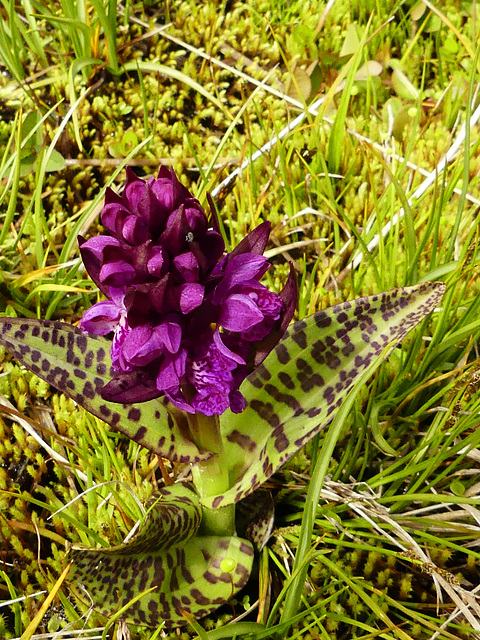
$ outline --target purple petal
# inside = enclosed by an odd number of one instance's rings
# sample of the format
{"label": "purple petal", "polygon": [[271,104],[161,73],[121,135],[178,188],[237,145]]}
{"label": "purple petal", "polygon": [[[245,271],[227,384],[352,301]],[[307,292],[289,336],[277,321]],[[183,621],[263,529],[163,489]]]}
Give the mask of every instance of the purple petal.
{"label": "purple petal", "polygon": [[167,321],[154,328],[154,332],[157,337],[164,345],[167,350],[172,354],[178,353],[180,347],[182,336],[182,330],[179,324],[171,321]]}
{"label": "purple petal", "polygon": [[171,275],[167,273],[163,278],[156,283],[146,286],[145,289],[150,298],[150,301],[154,310],[161,315],[169,313],[178,310],[178,301]]}
{"label": "purple petal", "polygon": [[263,321],[242,332],[242,338],[250,342],[256,342],[262,340],[271,333],[281,316],[284,310],[284,304],[280,295],[270,291],[265,287],[259,283],[254,282],[247,287],[240,287],[243,293],[248,296],[253,303],[263,315]]}
{"label": "purple petal", "polygon": [[185,202],[185,213],[188,224],[195,240],[204,235],[207,231],[208,223],[205,213],[199,202],[193,198],[187,198]]}
{"label": "purple petal", "polygon": [[189,226],[186,218],[184,206],[182,205],[177,209],[168,218],[165,230],[160,237],[160,241],[164,247],[168,248],[169,253],[173,255],[179,254],[184,248],[188,241]]}
{"label": "purple petal", "polygon": [[103,208],[101,215],[101,220],[103,225],[107,229],[119,239],[122,239],[122,226],[125,219],[132,215],[130,211],[126,208],[122,201],[118,202],[113,202],[106,204]]}
{"label": "purple petal", "polygon": [[[225,249],[225,245],[223,239],[220,234],[215,231],[210,229],[206,233],[198,242],[198,250],[193,245],[191,249],[197,256],[199,262],[204,272],[212,268],[222,257]],[[197,251],[203,256],[203,260],[197,255]]]}
{"label": "purple petal", "polygon": [[257,306],[248,295],[240,294],[233,294],[224,301],[221,308],[218,324],[226,330],[234,332],[242,332],[246,331],[263,320],[264,316]]}
{"label": "purple petal", "polygon": [[134,267],[124,260],[117,260],[115,261],[105,263],[101,268],[99,274],[99,280],[105,285],[116,287],[120,287],[129,284],[136,277],[136,272]]}
{"label": "purple petal", "polygon": [[122,310],[114,302],[104,301],[95,304],[85,311],[79,326],[84,331],[97,335],[105,335],[111,332],[115,329],[122,314]]}
{"label": "purple petal", "polygon": [[115,304],[125,310],[124,304],[124,300],[126,292],[126,287],[108,287],[108,298],[115,303]]}
{"label": "purple petal", "polygon": [[122,250],[122,243],[116,239],[109,236],[99,235],[82,242],[81,247],[82,253],[87,251],[98,260],[102,260],[105,249],[112,248],[115,250]]}
{"label": "purple petal", "polygon": [[186,369],[187,353],[186,349],[181,349],[176,355],[167,355],[164,359],[160,367],[156,380],[156,388],[163,392],[174,393],[179,391],[182,378],[185,374]]}
{"label": "purple petal", "polygon": [[[109,187],[107,187],[105,193],[105,205],[108,205],[113,203],[118,204],[125,205],[123,198],[116,193]],[[127,180],[128,182],[128,177],[129,167],[127,167]]]}
{"label": "purple petal", "polygon": [[124,221],[122,227],[121,232],[124,239],[132,245],[138,245],[150,239],[151,235],[145,221],[137,216],[133,215],[129,215]]}
{"label": "purple petal", "polygon": [[151,363],[163,353],[164,349],[164,343],[150,326],[141,325],[134,328],[129,332],[124,341],[122,351],[123,357],[127,363],[137,367],[143,367]]}
{"label": "purple petal", "polygon": [[160,317],[178,309],[178,302],[176,292],[171,280],[172,280],[168,272],[161,280],[148,284],[137,285],[134,287],[129,287],[125,297],[125,306],[128,312],[129,323],[133,326],[150,322],[157,322],[163,318]]}
{"label": "purple petal", "polygon": [[[99,273],[102,265],[101,254],[98,243],[90,243],[93,238],[86,241],[83,237],[79,235],[78,240],[81,256],[86,269],[91,278],[103,293],[108,296],[109,290],[107,285],[100,281]],[[111,241],[118,242],[112,238],[108,238],[107,236],[98,236],[101,238],[106,238]],[[93,248],[90,247],[93,244]]]}
{"label": "purple petal", "polygon": [[186,401],[181,391],[166,391],[165,395],[174,406],[180,410],[194,415],[195,411],[190,403]]}
{"label": "purple petal", "polygon": [[234,286],[244,284],[249,281],[255,279],[260,279],[270,266],[266,258],[260,255],[248,254],[241,254],[230,260],[226,266],[223,278],[215,288],[212,300],[214,304],[220,304]]}
{"label": "purple petal", "polygon": [[129,175],[132,176],[130,181],[127,180],[123,196],[128,203],[131,210],[144,220],[154,237],[163,225],[166,217],[166,213],[159,205],[152,190],[153,179],[146,182],[137,177],[130,171]]}
{"label": "purple petal", "polygon": [[158,177],[152,184],[152,191],[155,195],[156,199],[163,211],[167,212],[171,212],[179,207],[186,198],[191,197],[188,191],[179,181],[174,171],[165,166],[161,166]]}
{"label": "purple petal", "polygon": [[[130,166],[126,166],[126,181],[124,191],[128,187],[133,183],[138,182],[143,182],[143,180],[137,176],[133,170]],[[124,192],[124,196],[125,198],[125,194]]]}
{"label": "purple petal", "polygon": [[176,256],[173,261],[173,263],[179,275],[185,282],[190,283],[198,282],[199,276],[199,265],[197,260],[193,253],[189,251]]}
{"label": "purple petal", "polygon": [[165,273],[166,268],[168,268],[168,262],[166,254],[164,249],[160,246],[153,246],[150,251],[150,256],[147,262],[147,270],[150,275],[158,277],[162,277]]}
{"label": "purple petal", "polygon": [[216,346],[221,353],[223,355],[231,360],[232,360],[242,365],[247,363],[237,354],[229,349],[223,342],[218,331],[215,331],[213,335],[213,339]]}
{"label": "purple petal", "polygon": [[196,283],[187,283],[179,286],[177,289],[179,297],[179,304],[181,312],[184,314],[190,313],[201,305],[204,299],[204,293],[205,289],[203,285]]}

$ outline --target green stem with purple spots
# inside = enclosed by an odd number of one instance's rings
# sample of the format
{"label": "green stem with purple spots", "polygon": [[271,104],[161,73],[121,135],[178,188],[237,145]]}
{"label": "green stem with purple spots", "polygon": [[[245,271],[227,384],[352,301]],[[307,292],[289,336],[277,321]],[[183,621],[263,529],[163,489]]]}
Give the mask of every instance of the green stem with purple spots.
{"label": "green stem with purple spots", "polygon": [[[192,467],[194,483],[201,498],[222,494],[230,488],[229,465],[225,463],[223,445],[220,433],[220,423],[217,415],[209,417],[199,413],[188,416],[191,437],[200,450],[212,452],[213,456],[207,460],[198,463]],[[202,508],[203,514],[201,529],[202,535],[230,536],[235,535],[235,505],[231,505],[218,509]]]}

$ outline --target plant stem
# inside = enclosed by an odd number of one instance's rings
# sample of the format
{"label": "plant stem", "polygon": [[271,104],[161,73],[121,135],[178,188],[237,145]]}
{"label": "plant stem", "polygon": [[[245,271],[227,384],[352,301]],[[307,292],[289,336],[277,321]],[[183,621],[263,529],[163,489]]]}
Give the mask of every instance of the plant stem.
{"label": "plant stem", "polygon": [[[230,483],[228,471],[228,466],[223,463],[223,444],[221,439],[219,419],[217,415],[210,417],[199,413],[188,416],[191,437],[200,450],[212,452],[213,456],[207,460],[200,462],[192,467],[194,483],[201,497],[208,497],[222,493],[230,488]],[[203,534],[231,536],[235,534],[235,508],[233,504],[219,509],[213,509],[203,508],[203,517],[201,530]]]}

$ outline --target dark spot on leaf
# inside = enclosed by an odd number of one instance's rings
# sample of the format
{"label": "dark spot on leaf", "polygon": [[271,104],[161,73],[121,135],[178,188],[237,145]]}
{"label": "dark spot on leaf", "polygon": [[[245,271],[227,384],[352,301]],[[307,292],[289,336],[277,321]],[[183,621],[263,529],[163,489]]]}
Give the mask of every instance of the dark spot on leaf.
{"label": "dark spot on leaf", "polygon": [[107,417],[111,414],[111,410],[105,405],[100,405],[99,407],[99,411],[101,415]]}
{"label": "dark spot on leaf", "polygon": [[91,399],[95,398],[95,391],[93,386],[91,382],[87,381],[84,386],[82,392],[84,396]]}
{"label": "dark spot on leaf", "polygon": [[332,323],[332,319],[323,311],[320,311],[314,315],[314,319],[317,326],[317,327],[321,329],[327,327]]}
{"label": "dark spot on leaf", "polygon": [[289,374],[283,371],[280,371],[278,375],[279,379],[284,385],[288,389],[292,390],[295,388],[295,384]]}
{"label": "dark spot on leaf", "polygon": [[249,403],[252,409],[257,412],[257,414],[274,428],[280,425],[280,420],[277,414],[275,413],[273,405],[270,403],[265,403],[259,400],[254,399]]}
{"label": "dark spot on leaf", "polygon": [[301,330],[292,333],[292,340],[302,349],[306,349],[307,347],[307,340],[305,331]]}
{"label": "dark spot on leaf", "polygon": [[270,373],[262,363],[256,370],[257,375],[258,375],[265,380],[269,380],[271,379],[271,375]]}
{"label": "dark spot on leaf", "polygon": [[85,353],[86,349],[87,349],[88,345],[87,337],[84,335],[77,335],[76,338],[76,344],[82,354]]}
{"label": "dark spot on leaf", "polygon": [[241,448],[246,450],[250,452],[253,452],[257,446],[255,442],[251,439],[249,435],[243,434],[237,430],[233,430],[230,434],[227,435],[227,441],[238,444]]}
{"label": "dark spot on leaf", "polygon": [[286,346],[282,343],[279,343],[275,349],[278,359],[281,364],[286,364],[290,361],[291,357]]}
{"label": "dark spot on leaf", "polygon": [[147,428],[143,426],[138,429],[133,438],[136,442],[140,442],[145,436],[145,435],[147,432]]}
{"label": "dark spot on leaf", "polygon": [[260,389],[263,387],[263,383],[260,379],[259,376],[256,375],[256,371],[255,370],[248,378],[249,381],[255,388]]}
{"label": "dark spot on leaf", "polygon": [[137,422],[140,420],[141,414],[141,410],[138,408],[132,408],[128,413],[128,419]]}

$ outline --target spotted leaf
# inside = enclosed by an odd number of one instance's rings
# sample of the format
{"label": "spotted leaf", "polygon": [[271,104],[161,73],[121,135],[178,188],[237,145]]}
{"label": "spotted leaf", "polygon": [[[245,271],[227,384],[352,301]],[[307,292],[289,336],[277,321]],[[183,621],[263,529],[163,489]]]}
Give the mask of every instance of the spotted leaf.
{"label": "spotted leaf", "polygon": [[111,344],[107,339],[85,334],[77,328],[63,323],[43,320],[0,318],[0,343],[30,370],[92,413],[148,449],[175,462],[193,463],[205,459],[209,455],[201,453],[188,437],[188,428],[186,418],[173,407],[167,407],[158,399],[135,405],[120,404],[104,401],[100,394],[101,389],[112,377],[110,350]]}
{"label": "spotted leaf", "polygon": [[235,537],[195,536],[201,519],[201,512],[196,495],[181,485],[174,485],[168,489],[163,489],[152,507],[142,530],[128,543],[107,549],[94,550],[74,549],[72,556],[73,564],[68,577],[73,589],[80,599],[109,618],[140,594],[153,588],[153,590],[134,602],[126,611],[123,617],[133,624],[157,627],[163,622],[169,628],[186,624],[185,612],[197,618],[207,615],[226,602],[245,585],[250,575],[253,558],[253,548],[249,541]]}
{"label": "spotted leaf", "polygon": [[402,288],[341,304],[317,313],[291,326],[281,341],[260,366],[247,379],[240,389],[247,400],[247,407],[242,414],[223,413],[221,424],[225,450],[225,461],[231,465],[232,488],[224,494],[202,499],[202,503],[208,507],[218,508],[243,499],[255,490],[308,441],[333,419],[334,414],[357,379],[376,358],[379,365],[386,349],[391,351],[441,300],[445,287],[442,283],[426,283],[414,287]]}

